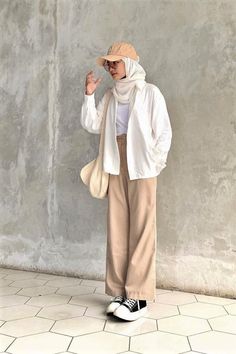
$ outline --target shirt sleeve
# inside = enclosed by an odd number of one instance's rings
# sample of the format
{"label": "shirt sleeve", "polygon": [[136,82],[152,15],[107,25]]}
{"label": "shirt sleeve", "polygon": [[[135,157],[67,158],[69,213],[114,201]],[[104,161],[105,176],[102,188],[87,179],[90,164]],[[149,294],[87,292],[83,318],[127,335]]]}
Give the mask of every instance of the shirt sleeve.
{"label": "shirt sleeve", "polygon": [[151,122],[155,145],[156,161],[161,170],[166,167],[168,153],[170,149],[172,138],[172,132],[169,115],[164,97],[160,90],[156,87],[154,90],[154,93],[152,105],[152,113]]}
{"label": "shirt sleeve", "polygon": [[95,134],[100,134],[101,130],[101,125],[102,119],[105,103],[106,93],[99,102],[97,107],[96,108],[94,93],[92,95],[88,95],[84,94],[84,100],[81,108],[81,112],[80,121],[83,128],[89,132]]}

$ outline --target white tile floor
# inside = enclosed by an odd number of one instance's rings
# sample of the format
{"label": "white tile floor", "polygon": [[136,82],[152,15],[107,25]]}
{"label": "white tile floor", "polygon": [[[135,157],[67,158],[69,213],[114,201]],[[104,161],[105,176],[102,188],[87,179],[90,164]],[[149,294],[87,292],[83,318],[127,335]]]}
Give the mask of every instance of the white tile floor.
{"label": "white tile floor", "polygon": [[0,353],[23,354],[64,354],[68,353],[89,354],[130,354],[134,353],[153,354],[201,353],[212,354],[236,354],[236,299],[222,298],[183,292],[157,289],[157,303],[148,302],[148,313],[143,317],[135,321],[129,322],[105,314],[105,310],[112,297],[104,293],[104,282],[10,269],[0,268]]}

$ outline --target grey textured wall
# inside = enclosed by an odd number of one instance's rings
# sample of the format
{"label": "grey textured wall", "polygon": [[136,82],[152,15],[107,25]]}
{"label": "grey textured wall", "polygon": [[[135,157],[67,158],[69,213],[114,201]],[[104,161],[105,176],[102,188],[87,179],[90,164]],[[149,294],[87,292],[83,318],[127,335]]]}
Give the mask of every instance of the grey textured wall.
{"label": "grey textured wall", "polygon": [[142,65],[147,72],[146,81],[156,84],[165,96],[173,130],[172,146],[168,158],[168,165],[158,178],[157,213],[158,248],[157,255],[157,286],[220,295],[236,296],[236,214],[236,123],[235,106],[236,72],[234,52],[236,31],[235,21],[236,1],[198,0],[89,0],[0,0],[1,59],[0,64],[0,149],[1,153],[0,188],[1,192],[0,209],[0,265],[5,266],[75,275],[104,280],[105,272],[106,226],[107,200],[98,200],[91,198],[79,177],[81,167],[97,155],[98,135],[88,133],[80,126],[80,111],[83,98],[85,74],[92,69],[104,78],[96,94],[96,103],[100,99],[106,87],[113,84],[112,80],[104,70],[95,66],[95,57],[105,53],[110,45],[117,40],[130,41],[136,47]]}

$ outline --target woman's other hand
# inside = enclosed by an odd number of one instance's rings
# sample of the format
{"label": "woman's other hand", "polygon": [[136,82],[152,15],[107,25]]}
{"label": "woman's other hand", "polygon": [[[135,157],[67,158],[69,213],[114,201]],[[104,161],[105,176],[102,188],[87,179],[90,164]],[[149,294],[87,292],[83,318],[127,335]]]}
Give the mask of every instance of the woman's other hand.
{"label": "woman's other hand", "polygon": [[102,80],[102,77],[99,78],[95,80],[94,76],[93,71],[91,71],[86,75],[85,88],[85,94],[88,95],[92,95],[95,91],[99,85]]}

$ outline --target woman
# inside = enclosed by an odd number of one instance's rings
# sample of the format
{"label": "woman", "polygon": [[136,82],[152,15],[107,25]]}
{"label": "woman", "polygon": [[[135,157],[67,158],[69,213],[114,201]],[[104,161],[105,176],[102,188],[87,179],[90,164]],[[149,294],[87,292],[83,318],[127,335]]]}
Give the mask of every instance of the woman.
{"label": "woman", "polygon": [[[136,320],[147,312],[147,301],[156,300],[156,274],[155,270],[156,248],[156,195],[157,177],[165,166],[172,139],[172,132],[165,100],[158,87],[145,81],[146,72],[139,63],[139,58],[134,47],[128,42],[115,42],[108,50],[107,55],[97,58],[97,64],[104,67],[110,74],[115,82],[112,89],[108,89],[112,93],[108,105],[105,130],[103,168],[109,175],[107,223],[107,243],[106,266],[105,293],[114,296],[106,309],[106,314],[111,314],[128,321]],[[81,124],[83,128],[92,133],[100,133],[101,123],[105,101],[105,94],[101,99],[96,109],[94,93],[103,78],[95,79],[91,70],[86,76],[84,100],[81,111]]]}

